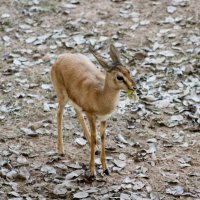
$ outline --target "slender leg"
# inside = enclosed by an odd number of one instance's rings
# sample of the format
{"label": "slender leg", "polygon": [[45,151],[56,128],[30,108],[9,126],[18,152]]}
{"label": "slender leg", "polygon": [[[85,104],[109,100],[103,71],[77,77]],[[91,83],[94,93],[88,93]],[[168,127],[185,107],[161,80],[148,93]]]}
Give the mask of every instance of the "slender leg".
{"label": "slender leg", "polygon": [[77,116],[80,123],[82,127],[84,132],[84,136],[85,136],[89,144],[90,146],[91,144],[91,136],[87,126],[86,125],[85,121],[81,112],[77,110],[76,109]]}
{"label": "slender leg", "polygon": [[90,162],[90,169],[91,177],[94,177],[96,175],[95,170],[95,155],[96,139],[96,125],[95,116],[92,115],[88,113],[85,114],[87,115],[90,126],[91,134],[91,143],[90,148],[91,146]]}
{"label": "slender leg", "polygon": [[106,121],[101,121],[100,129],[101,137],[101,160],[103,171],[106,175],[109,175],[109,172],[107,166],[106,160],[105,145],[105,135],[106,125]]}
{"label": "slender leg", "polygon": [[58,153],[60,155],[64,155],[64,148],[63,141],[62,128],[62,124],[63,114],[64,108],[68,100],[68,96],[66,92],[64,91],[66,90],[60,90],[58,94],[58,99],[59,105],[57,115],[58,131],[58,139],[57,143]]}
{"label": "slender leg", "polygon": [[51,74],[52,82],[58,98],[59,107],[58,108],[57,117],[58,135],[58,139],[57,144],[58,154],[63,155],[64,155],[63,137],[62,134],[62,125],[63,111],[66,104],[69,98],[68,97],[65,86],[61,80],[63,80],[62,79],[58,73],[57,75],[55,68],[52,68]]}
{"label": "slender leg", "polygon": [[63,143],[62,128],[62,121],[63,115],[64,105],[60,104],[59,105],[57,116],[58,130],[58,139],[57,143],[58,153],[60,155],[64,155],[64,147]]}

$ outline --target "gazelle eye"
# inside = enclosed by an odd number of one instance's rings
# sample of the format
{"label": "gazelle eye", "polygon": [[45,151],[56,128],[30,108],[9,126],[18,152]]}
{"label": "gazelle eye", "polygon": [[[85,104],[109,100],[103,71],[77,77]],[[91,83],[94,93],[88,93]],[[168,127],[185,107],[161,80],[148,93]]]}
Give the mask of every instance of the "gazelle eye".
{"label": "gazelle eye", "polygon": [[117,76],[117,80],[123,81],[125,79],[121,76]]}

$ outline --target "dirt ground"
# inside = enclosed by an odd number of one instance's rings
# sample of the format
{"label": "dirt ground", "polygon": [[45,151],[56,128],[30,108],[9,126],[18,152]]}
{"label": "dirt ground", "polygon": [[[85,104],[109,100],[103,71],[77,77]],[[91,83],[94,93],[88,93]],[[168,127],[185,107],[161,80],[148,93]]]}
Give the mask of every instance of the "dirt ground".
{"label": "dirt ground", "polygon": [[[104,0],[100,1],[90,0],[86,1],[80,0],[1,0],[0,11],[0,159],[0,200],[16,200],[84,199],[120,199],[147,200],[200,199],[200,87],[200,5],[198,0]],[[103,176],[98,154],[96,160],[97,178],[92,181],[87,179],[90,150],[88,144],[78,144],[83,138],[82,130],[77,121],[75,113],[71,106],[65,106],[63,129],[65,149],[65,157],[59,157],[56,152],[57,136],[56,114],[57,110],[57,100],[51,84],[49,72],[58,54],[69,52],[81,52],[94,61],[88,50],[90,44],[108,60],[108,47],[110,42],[114,42],[115,46],[121,51],[123,63],[124,61],[137,79],[139,102],[134,103],[126,100],[126,93],[122,92],[119,106],[108,121],[106,144],[107,158],[111,176]]]}

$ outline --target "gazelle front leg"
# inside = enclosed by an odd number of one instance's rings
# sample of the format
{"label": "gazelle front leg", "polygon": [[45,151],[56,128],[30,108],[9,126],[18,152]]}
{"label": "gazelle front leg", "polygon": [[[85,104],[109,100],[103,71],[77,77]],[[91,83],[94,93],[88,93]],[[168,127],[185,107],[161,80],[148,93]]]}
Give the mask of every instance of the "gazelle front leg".
{"label": "gazelle front leg", "polygon": [[106,175],[109,175],[109,172],[107,166],[106,160],[105,145],[105,135],[106,125],[106,121],[101,121],[100,129],[101,137],[101,160],[103,171]]}
{"label": "gazelle front leg", "polygon": [[96,121],[95,116],[91,115],[93,114],[86,113],[86,115],[87,115],[90,126],[91,136],[91,143],[90,148],[91,146],[90,159],[90,173],[91,177],[94,177],[96,175],[95,168],[95,156],[96,140]]}

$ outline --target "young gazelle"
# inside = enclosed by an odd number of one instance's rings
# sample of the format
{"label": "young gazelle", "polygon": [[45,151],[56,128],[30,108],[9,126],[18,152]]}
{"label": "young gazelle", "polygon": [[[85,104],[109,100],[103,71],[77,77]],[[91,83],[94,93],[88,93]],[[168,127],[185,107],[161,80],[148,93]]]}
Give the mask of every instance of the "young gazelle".
{"label": "young gazelle", "polygon": [[[109,64],[98,54],[92,51],[92,53],[106,72],[105,75],[85,56],[81,54],[66,54],[60,55],[58,59],[52,67],[51,74],[52,81],[57,94],[59,106],[57,115],[58,129],[58,154],[64,154],[64,150],[62,132],[62,119],[64,107],[69,100],[73,106],[77,114],[77,117],[81,124],[84,132],[84,135],[90,145],[91,150],[90,159],[90,170],[91,176],[95,176],[95,158],[96,136],[96,119],[100,119],[101,147],[101,161],[103,170],[105,174],[110,175],[107,167],[105,149],[105,139],[106,121],[109,117],[117,105],[119,98],[119,94],[120,90],[136,90],[136,86],[135,82],[131,76],[129,70],[122,65],[117,49],[111,43],[110,48],[110,55],[113,62]],[[84,112],[88,119],[90,127],[90,131],[88,130],[81,112]]]}

